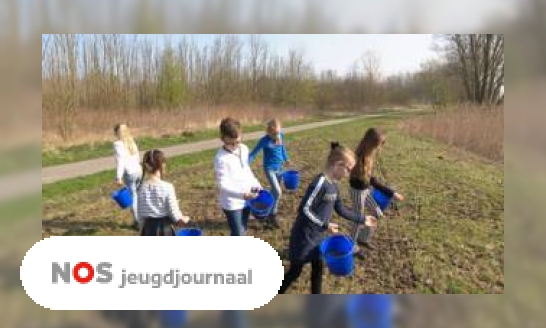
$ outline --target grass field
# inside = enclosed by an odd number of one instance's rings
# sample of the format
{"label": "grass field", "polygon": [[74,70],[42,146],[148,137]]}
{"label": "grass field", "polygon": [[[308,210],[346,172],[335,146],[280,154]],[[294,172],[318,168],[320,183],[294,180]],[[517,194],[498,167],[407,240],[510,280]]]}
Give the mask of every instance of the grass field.
{"label": "grass field", "polygon": [[[93,143],[83,144],[64,148],[42,151],[42,167],[52,166],[109,156],[113,156],[112,142],[97,142]],[[218,136],[218,128],[195,131],[187,131],[177,134],[164,135],[160,137],[155,137],[147,136],[134,138],[139,146],[140,150],[145,150],[154,147],[165,147],[217,138]],[[327,118],[317,115],[315,116],[284,122],[285,127],[315,122],[324,120]],[[245,126],[244,129],[247,132],[252,132],[264,130],[265,128],[264,124]]]}
{"label": "grass field", "polygon": [[[339,279],[326,274],[323,289],[323,293],[504,293],[504,170],[502,165],[493,164],[467,152],[426,139],[408,137],[399,127],[405,115],[391,115],[383,118],[366,119],[318,130],[311,130],[289,135],[287,145],[293,161],[302,174],[303,186],[298,192],[284,195],[280,207],[280,215],[284,218],[282,230],[267,230],[257,221],[251,221],[248,233],[269,242],[285,258],[290,229],[298,206],[307,185],[324,164],[330,141],[335,140],[354,148],[368,127],[379,126],[388,132],[388,143],[381,156],[382,165],[385,169],[390,183],[396,186],[406,197],[406,201],[399,204],[399,215],[391,215],[381,223],[376,240],[379,249],[368,253],[366,260],[358,260],[354,277]],[[111,183],[112,172],[106,172],[89,177],[43,186],[42,201],[42,237],[54,235],[136,235],[130,228],[131,220],[128,213],[119,211],[108,196],[114,187]],[[196,225],[203,229],[207,235],[229,235],[227,223],[218,205],[212,166],[213,150],[169,160],[168,166],[168,180],[175,184],[183,212],[193,218]],[[289,293],[309,293],[309,273],[307,269]],[[345,180],[341,188],[345,205],[351,205]],[[253,167],[263,184],[268,184],[257,162]],[[338,217],[334,217],[334,222],[346,223]],[[343,232],[348,232],[349,225],[344,225]]]}

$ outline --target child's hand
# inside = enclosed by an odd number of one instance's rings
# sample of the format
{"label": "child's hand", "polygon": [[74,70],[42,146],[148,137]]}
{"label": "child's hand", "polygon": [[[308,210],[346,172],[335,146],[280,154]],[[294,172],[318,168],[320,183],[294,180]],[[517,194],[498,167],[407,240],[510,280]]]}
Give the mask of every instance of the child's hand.
{"label": "child's hand", "polygon": [[292,162],[289,160],[288,159],[285,163],[285,164],[287,167],[291,167],[292,166]]}
{"label": "child's hand", "polygon": [[338,224],[333,223],[329,223],[328,227],[328,231],[331,233],[335,234],[339,232],[339,228]]}
{"label": "child's hand", "polygon": [[371,216],[367,216],[365,220],[365,225],[369,227],[376,227],[377,225],[378,220],[375,218]]}
{"label": "child's hand", "polygon": [[182,216],[182,218],[176,222],[176,226],[180,227],[185,225],[186,224],[190,221],[190,217],[186,216]]}
{"label": "child's hand", "polygon": [[397,201],[402,201],[404,200],[404,196],[398,193],[396,193],[395,192],[394,197]]}
{"label": "child's hand", "polygon": [[120,179],[116,179],[115,182],[116,185],[119,186],[123,186],[124,184],[122,180]]}
{"label": "child's hand", "polygon": [[258,197],[258,193],[254,193],[253,192],[249,193],[245,193],[244,195],[244,199],[246,200],[250,200],[254,199]]}

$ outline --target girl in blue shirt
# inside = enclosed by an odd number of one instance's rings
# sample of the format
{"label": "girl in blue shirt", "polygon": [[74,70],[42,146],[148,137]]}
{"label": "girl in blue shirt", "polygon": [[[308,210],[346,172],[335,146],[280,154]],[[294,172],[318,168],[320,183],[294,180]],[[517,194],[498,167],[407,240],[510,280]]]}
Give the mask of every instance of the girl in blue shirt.
{"label": "girl in blue shirt", "polygon": [[269,222],[277,228],[280,228],[280,219],[277,215],[279,202],[282,194],[280,182],[282,179],[283,165],[290,165],[289,157],[284,143],[285,135],[281,131],[281,124],[276,118],[267,123],[267,134],[260,139],[258,143],[249,155],[249,162],[252,163],[258,154],[263,150],[264,155],[263,160],[263,168],[271,187],[271,191],[274,198],[274,203],[269,218]]}

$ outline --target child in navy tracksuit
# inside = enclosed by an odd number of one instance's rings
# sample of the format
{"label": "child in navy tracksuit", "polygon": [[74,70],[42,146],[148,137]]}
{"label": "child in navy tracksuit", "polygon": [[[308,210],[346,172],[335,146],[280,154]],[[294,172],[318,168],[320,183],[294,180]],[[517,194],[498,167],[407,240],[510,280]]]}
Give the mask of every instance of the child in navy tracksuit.
{"label": "child in navy tracksuit", "polygon": [[330,222],[333,211],[349,221],[364,223],[364,218],[358,213],[354,213],[343,206],[339,193],[338,182],[344,178],[348,177],[355,163],[355,156],[351,150],[336,143],[332,143],[331,151],[328,157],[326,170],[314,178],[305,195],[298,210],[298,215],[293,227],[289,241],[290,267],[284,278],[279,294],[284,294],[289,287],[300,275],[305,264],[310,262],[312,267],[311,278],[311,294],[321,294],[323,266],[319,248],[326,231],[333,233],[338,233],[338,225]]}
{"label": "child in navy tracksuit", "polygon": [[250,165],[262,149],[264,154],[263,164],[263,168],[267,178],[271,186],[271,190],[274,200],[274,204],[269,217],[269,222],[279,229],[280,225],[280,219],[277,215],[278,210],[278,206],[282,192],[280,182],[282,178],[283,166],[290,163],[284,142],[285,136],[281,131],[281,123],[275,119],[268,122],[267,127],[267,134],[261,138],[249,156]]}

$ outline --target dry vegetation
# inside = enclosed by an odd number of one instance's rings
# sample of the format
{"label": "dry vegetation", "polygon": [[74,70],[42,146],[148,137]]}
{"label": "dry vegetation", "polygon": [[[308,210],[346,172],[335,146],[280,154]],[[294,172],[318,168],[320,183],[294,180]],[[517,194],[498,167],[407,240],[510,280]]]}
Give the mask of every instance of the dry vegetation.
{"label": "dry vegetation", "polygon": [[44,115],[42,122],[42,151],[47,151],[69,147],[74,145],[89,144],[111,140],[113,126],[118,122],[124,122],[130,126],[133,134],[137,137],[143,136],[157,138],[169,135],[178,135],[204,129],[216,128],[221,118],[228,116],[235,116],[247,125],[260,124],[269,118],[276,117],[284,121],[297,120],[309,116],[309,112],[303,109],[277,108],[270,106],[241,106],[237,107],[231,106],[202,106],[198,108],[170,110],[159,109],[142,111],[138,110],[78,110],[75,115],[75,128],[69,140],[63,139],[58,132],[58,128],[62,123],[63,118],[59,115]]}
{"label": "dry vegetation", "polygon": [[413,136],[422,137],[429,137],[457,147],[468,150],[494,161],[504,162],[504,106],[481,107],[473,106],[461,106],[437,111],[430,115],[424,115],[404,122],[403,127],[406,132]]}

